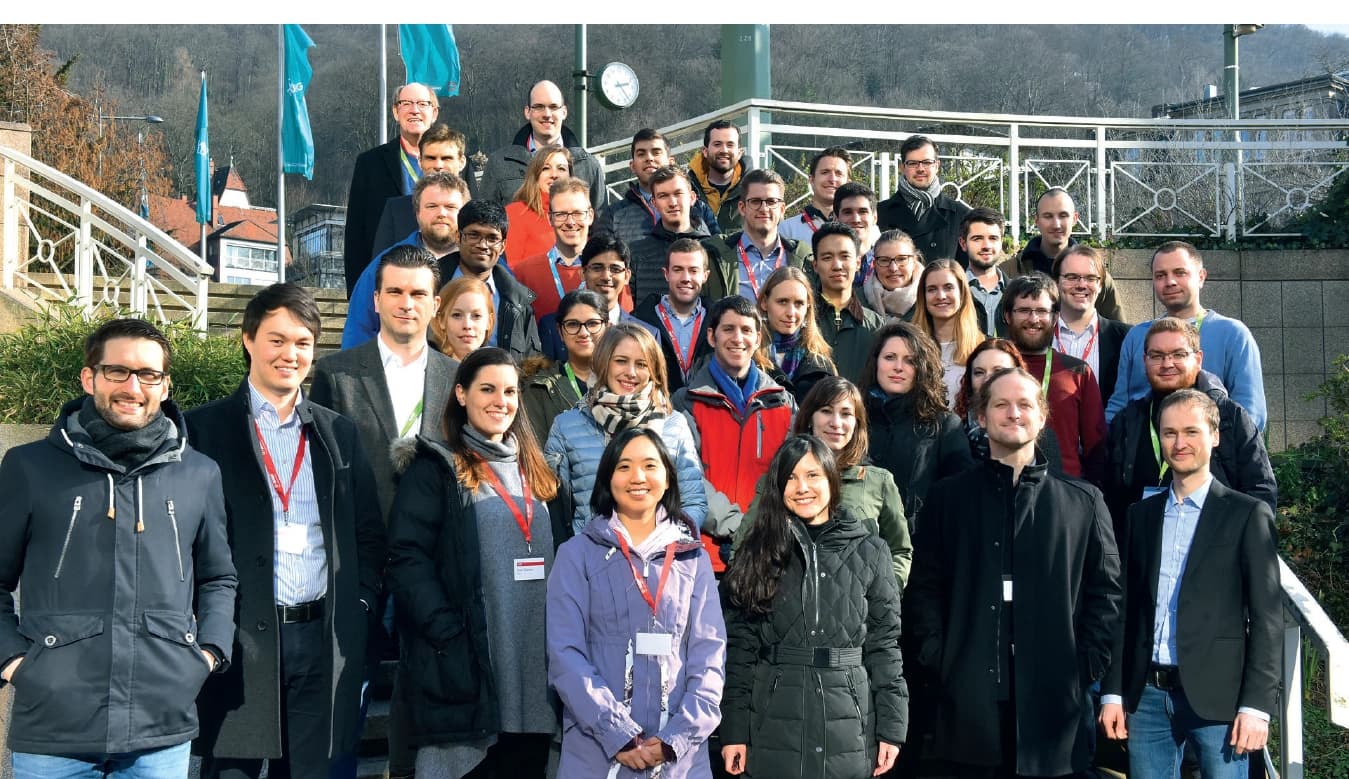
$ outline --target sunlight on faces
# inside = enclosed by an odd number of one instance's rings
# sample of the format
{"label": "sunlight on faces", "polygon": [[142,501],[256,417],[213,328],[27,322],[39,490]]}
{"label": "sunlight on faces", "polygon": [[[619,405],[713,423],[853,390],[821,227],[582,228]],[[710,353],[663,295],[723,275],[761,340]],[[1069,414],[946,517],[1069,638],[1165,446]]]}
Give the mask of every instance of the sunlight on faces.
{"label": "sunlight on faces", "polygon": [[458,240],[457,218],[465,200],[461,191],[430,185],[423,190],[418,204],[416,216],[418,227],[429,248],[436,252],[452,245]]}
{"label": "sunlight on faces", "polygon": [[456,384],[454,388],[457,400],[465,409],[468,423],[490,440],[500,441],[515,419],[519,400],[519,374],[513,365],[489,365],[481,368],[468,388]]}
{"label": "sunlight on faces", "polygon": [[162,400],[168,396],[171,381],[167,375],[158,386],[142,384],[133,371],[147,370],[163,372],[164,356],[162,347],[154,341],[143,338],[118,337],[105,340],[99,364],[103,366],[119,366],[130,369],[133,373],[126,381],[118,383],[105,378],[99,369],[82,368],[81,380],[84,391],[93,397],[96,409],[102,418],[111,425],[121,430],[137,430],[143,428],[159,414]]}
{"label": "sunlight on faces", "polygon": [[840,452],[852,439],[857,425],[857,411],[848,395],[843,395],[831,402],[818,408],[811,416],[812,434],[818,437],[834,452]]}
{"label": "sunlight on faces", "polygon": [[524,116],[531,126],[532,133],[536,139],[547,143],[560,137],[562,124],[567,116],[567,108],[559,88],[550,82],[540,82],[531,90],[528,103],[524,110]]}
{"label": "sunlight on faces", "polygon": [[739,142],[739,131],[733,128],[711,130],[708,144],[701,152],[709,167],[723,175],[728,174],[732,171],[739,160],[742,152]]}
{"label": "sunlight on faces", "polygon": [[1070,241],[1072,230],[1078,217],[1074,202],[1066,193],[1055,193],[1041,198],[1037,208],[1035,223],[1040,233],[1042,249],[1047,249],[1046,254],[1052,258]]}
{"label": "sunlight on faces", "polygon": [[670,164],[667,148],[664,141],[659,139],[653,139],[638,142],[633,149],[633,155],[629,165],[630,171],[637,177],[640,187],[649,190],[651,175],[659,168]]}
{"label": "sunlight on faces", "polygon": [[[1064,258],[1060,265],[1058,285],[1062,309],[1070,310],[1079,315],[1087,313],[1094,307],[1101,288],[1101,280],[1089,281],[1088,277],[1096,276],[1097,272],[1095,265],[1089,257],[1077,253]],[[1076,280],[1068,281],[1067,276],[1072,276]]]}
{"label": "sunlight on faces", "polygon": [[959,240],[960,247],[967,252],[972,268],[975,272],[983,272],[995,266],[1004,259],[1001,227],[995,224],[972,222],[967,228],[966,235]]}
{"label": "sunlight on faces", "polygon": [[[738,210],[746,230],[756,236],[765,236],[772,232],[785,216],[785,204],[782,187],[773,182],[752,184],[746,189],[737,205]],[[771,201],[778,201],[770,206],[767,202],[757,206],[750,201]]]}
{"label": "sunlight on faces", "polygon": [[606,383],[609,390],[620,395],[630,395],[644,388],[651,380],[651,368],[637,340],[626,336],[614,347],[606,372]]}
{"label": "sunlight on faces", "polygon": [[876,214],[869,199],[863,196],[845,198],[839,208],[838,212],[835,216],[836,220],[853,228],[861,236],[866,237],[875,224]]}
{"label": "sunlight on faces", "polygon": [[466,226],[462,232],[460,251],[460,265],[465,272],[474,276],[482,276],[493,271],[503,251],[505,235],[495,227],[474,223]]}
{"label": "sunlight on faces", "polygon": [[269,312],[261,321],[254,336],[243,334],[243,344],[250,356],[249,380],[269,399],[287,396],[298,390],[307,376],[312,363],[316,336],[286,308],[282,307]]}
{"label": "sunlight on faces", "polygon": [[1206,270],[1191,258],[1188,252],[1182,249],[1157,254],[1151,264],[1154,292],[1157,298],[1170,313],[1184,312],[1197,301],[1206,278]]}
{"label": "sunlight on faces", "polygon": [[540,192],[547,193],[552,184],[559,179],[570,175],[570,166],[562,152],[551,152],[540,170],[537,181]]}
{"label": "sunlight on faces", "polygon": [[827,519],[827,512],[831,497],[829,481],[823,467],[812,453],[806,452],[797,463],[788,477],[783,494],[784,503],[791,512],[808,523],[818,520]]}
{"label": "sunlight on faces", "polygon": [[491,326],[490,302],[482,293],[471,291],[462,294],[449,303],[441,315],[448,341],[454,357],[462,361],[468,354],[482,346],[490,334]]}
{"label": "sunlight on faces", "polygon": [[760,342],[759,321],[758,317],[747,317],[728,310],[722,316],[716,328],[709,333],[708,340],[714,351],[715,358],[729,375],[738,379],[746,375],[752,366],[754,352],[758,347]]}
{"label": "sunlight on faces", "polygon": [[459,175],[466,165],[466,158],[460,145],[451,141],[425,143],[420,151],[419,163],[421,170],[425,173],[441,171]]}
{"label": "sunlight on faces", "polygon": [[[907,240],[880,242],[874,248],[874,265],[876,276],[883,288],[888,291],[911,285],[920,270],[915,248],[912,242]],[[893,265],[884,263],[888,259],[900,260]]]}
{"label": "sunlight on faces", "polygon": [[644,435],[633,438],[624,448],[616,465],[610,484],[611,491],[618,513],[628,517],[640,517],[656,509],[668,488],[669,476],[652,441]]}
{"label": "sunlight on faces", "polygon": [[820,239],[813,260],[813,265],[820,282],[821,290],[827,297],[838,298],[851,288],[859,267],[858,247],[848,235],[828,235]]}
{"label": "sunlight on faces", "polygon": [[1202,351],[1192,351],[1185,335],[1177,332],[1159,332],[1146,339],[1144,357],[1145,372],[1151,388],[1160,393],[1168,393],[1194,386],[1202,366]]}
{"label": "sunlight on faces", "polygon": [[917,357],[911,349],[907,341],[901,337],[890,337],[882,346],[877,358],[877,384],[883,392],[893,395],[907,394],[913,389],[917,371],[916,367]]}
{"label": "sunlight on faces", "polygon": [[[599,338],[604,334],[607,322],[591,305],[577,304],[570,309],[564,320],[559,320],[559,325],[567,325],[574,322],[580,325],[578,332],[574,335],[567,332],[565,327],[560,327],[561,337],[569,359],[581,358],[587,360],[592,357]],[[599,329],[593,336],[584,325],[590,322],[599,322]]]}
{"label": "sunlight on faces", "polygon": [[[549,210],[553,216],[551,220],[555,237],[555,242],[560,246],[566,247],[577,254],[582,250],[589,236],[589,229],[593,222],[593,210],[587,196],[579,191],[565,191],[550,199]],[[568,217],[559,222],[555,215],[559,214],[579,214],[579,217]]]}
{"label": "sunlight on faces", "polygon": [[1009,335],[1023,355],[1040,353],[1048,349],[1052,341],[1055,327],[1054,304],[1048,293],[1041,292],[1035,295],[1022,296],[1013,301],[1009,314],[1008,329]]}
{"label": "sunlight on faces", "polygon": [[[398,93],[392,112],[402,134],[413,139],[414,143],[435,121],[438,115],[439,106],[436,96],[424,85],[407,85]],[[426,106],[417,106],[417,102],[430,103]],[[402,101],[411,101],[411,104],[406,104]]]}
{"label": "sunlight on faces", "polygon": [[653,185],[652,194],[653,205],[665,226],[672,229],[687,224],[693,199],[688,183],[680,175],[669,180]]}
{"label": "sunlight on faces", "polygon": [[1045,412],[1042,404],[1040,383],[1017,373],[998,377],[989,390],[990,398],[986,409],[978,415],[979,423],[987,432],[993,457],[998,458],[1029,445],[1033,445],[1045,423]]}
{"label": "sunlight on faces", "polygon": [[432,270],[426,267],[414,268],[388,266],[383,269],[381,286],[374,295],[376,312],[379,316],[381,334],[386,334],[392,342],[406,344],[425,338],[426,330],[437,308],[438,299],[434,293],[434,282]]}
{"label": "sunlight on faces", "polygon": [[802,282],[793,279],[789,279],[773,286],[762,308],[769,326],[774,333],[785,336],[791,336],[798,332],[805,323],[810,292]]}
{"label": "sunlight on faces", "polygon": [[1178,478],[1196,473],[1207,468],[1210,464],[1212,451],[1219,444],[1219,433],[1210,426],[1199,403],[1183,402],[1168,407],[1162,412],[1159,421],[1159,437],[1164,459]]}
{"label": "sunlight on faces", "polygon": [[818,162],[815,172],[810,178],[810,186],[815,199],[820,201],[829,203],[831,207],[837,188],[850,181],[850,170],[847,162],[837,157],[824,157]]}
{"label": "sunlight on faces", "polygon": [[706,257],[701,252],[674,252],[669,255],[666,267],[662,269],[671,301],[679,305],[691,305],[697,300],[706,281],[708,272]]}
{"label": "sunlight on faces", "polygon": [[952,271],[943,269],[930,273],[927,277],[923,293],[925,306],[929,316],[935,323],[942,323],[956,316],[961,306],[959,283]]}
{"label": "sunlight on faces", "polygon": [[940,162],[937,158],[936,150],[930,143],[911,151],[904,155],[902,167],[903,174],[906,180],[917,189],[926,189],[940,172]]}
{"label": "sunlight on faces", "polygon": [[583,278],[586,288],[596,292],[603,296],[611,310],[619,304],[619,298],[628,281],[630,270],[617,252],[609,251],[596,255],[588,260],[582,270]]}

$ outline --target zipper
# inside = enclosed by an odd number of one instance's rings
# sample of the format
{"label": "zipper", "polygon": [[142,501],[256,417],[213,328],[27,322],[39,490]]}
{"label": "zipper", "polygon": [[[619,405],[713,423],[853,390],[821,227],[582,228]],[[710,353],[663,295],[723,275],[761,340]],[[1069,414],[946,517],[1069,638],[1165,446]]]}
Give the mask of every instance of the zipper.
{"label": "zipper", "polygon": [[763,449],[762,445],[763,443],[764,423],[761,414],[756,413],[755,417],[757,424],[756,453],[756,459],[762,459]]}
{"label": "zipper", "polygon": [[859,721],[863,721],[862,711],[860,705],[860,701],[852,674],[851,669],[845,669],[845,676]]}
{"label": "zipper", "polygon": [[82,496],[76,496],[73,503],[71,515],[62,548],[54,574],[53,579],[59,579],[63,565],[69,546],[71,542],[76,521],[80,510],[82,506]]}
{"label": "zipper", "polygon": [[820,598],[819,593],[819,575],[817,551],[813,540],[811,543],[811,575],[813,579],[813,594],[814,618],[812,625],[813,630],[818,630],[820,620],[819,605]]}
{"label": "zipper", "polygon": [[178,568],[180,575],[180,581],[185,581],[185,575],[180,542],[179,530],[176,520],[176,513],[173,499],[166,499],[166,506],[173,530],[178,564]]}

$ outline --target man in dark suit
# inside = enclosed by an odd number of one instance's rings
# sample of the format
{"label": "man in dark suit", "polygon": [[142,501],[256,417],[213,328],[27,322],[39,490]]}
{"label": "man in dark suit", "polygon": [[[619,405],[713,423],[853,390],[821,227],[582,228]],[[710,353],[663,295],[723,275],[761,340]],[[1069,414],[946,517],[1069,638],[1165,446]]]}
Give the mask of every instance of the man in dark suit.
{"label": "man in dark suit", "polygon": [[[338,412],[355,422],[372,464],[381,507],[386,523],[394,495],[394,472],[388,449],[393,440],[418,434],[437,440],[443,440],[443,417],[454,376],[455,362],[427,344],[427,329],[438,305],[438,263],[428,250],[403,243],[383,254],[377,269],[374,306],[379,318],[379,331],[375,338],[357,347],[329,355],[317,363],[309,400]],[[409,724],[402,696],[395,691],[389,725],[389,776],[396,779],[414,774],[416,754],[409,742]],[[391,613],[383,620],[391,626]],[[402,686],[396,674],[394,687]]]}
{"label": "man in dark suit", "polygon": [[358,277],[374,255],[372,248],[377,226],[387,198],[410,194],[421,175],[418,145],[422,134],[431,127],[438,115],[438,98],[428,86],[411,82],[396,90],[391,110],[399,128],[398,136],[388,142],[361,153],[355,161],[347,204],[344,246],[344,262],[347,293],[350,298]]}
{"label": "man in dark suit", "polygon": [[1051,274],[1058,284],[1060,308],[1054,335],[1054,349],[1087,362],[1096,377],[1104,403],[1108,401],[1116,383],[1121,345],[1130,328],[1127,323],[1106,318],[1098,313],[1097,304],[1106,274],[1104,260],[1099,250],[1084,244],[1074,244],[1053,262]]}
{"label": "man in dark suit", "polygon": [[1196,745],[1203,779],[1246,777],[1249,754],[1266,746],[1269,718],[1278,696],[1282,607],[1273,513],[1267,504],[1223,487],[1209,472],[1209,459],[1219,437],[1218,406],[1202,392],[1180,389],[1161,402],[1160,450],[1173,474],[1171,487],[1131,506],[1122,550],[1125,585],[1124,624],[1117,630],[1110,672],[1104,681],[1100,721],[1108,737],[1128,740],[1131,779],[1175,777],[1185,742]]}
{"label": "man in dark suit", "polygon": [[[446,172],[460,177],[465,183],[463,202],[469,201],[474,177],[471,170],[464,175],[468,160],[466,154],[466,138],[462,132],[450,128],[442,123],[437,123],[424,133],[419,140],[419,165],[423,175],[435,172]],[[377,257],[388,248],[403,240],[414,231],[419,229],[412,194],[392,197],[385,201],[372,242],[371,255]]]}
{"label": "man in dark suit", "polygon": [[899,186],[894,196],[880,203],[878,210],[878,225],[881,230],[899,229],[911,236],[916,247],[929,260],[950,258],[960,260],[962,265],[967,265],[965,258],[957,255],[960,225],[970,206],[941,192],[939,151],[935,143],[925,136],[915,135],[905,140],[901,147],[901,176]]}
{"label": "man in dark suit", "polygon": [[186,415],[190,443],[219,465],[226,505],[228,539],[239,578],[235,611],[238,622],[232,666],[206,682],[198,699],[201,733],[193,748],[203,756],[203,778],[257,779],[267,759],[269,776],[329,779],[333,756],[353,751],[359,736],[359,708],[368,633],[378,599],[385,554],[385,537],[374,477],[354,422],[308,400],[301,392],[320,333],[320,314],[312,294],[295,284],[275,284],[260,291],[245,308],[242,329],[248,376],[233,396],[198,407]]}

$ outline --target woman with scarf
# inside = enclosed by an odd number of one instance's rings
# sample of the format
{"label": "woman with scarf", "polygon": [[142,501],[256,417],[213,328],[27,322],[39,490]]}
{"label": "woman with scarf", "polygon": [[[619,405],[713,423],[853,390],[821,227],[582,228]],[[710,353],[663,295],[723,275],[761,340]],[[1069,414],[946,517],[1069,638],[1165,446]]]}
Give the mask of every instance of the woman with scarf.
{"label": "woman with scarf", "polygon": [[768,337],[762,345],[762,353],[771,365],[768,370],[769,375],[792,394],[799,404],[816,382],[825,377],[836,375],[831,348],[821,335],[815,314],[815,299],[807,275],[800,268],[785,266],[773,271],[762,284],[758,298],[758,306],[767,324]]}
{"label": "woman with scarf", "polygon": [[564,295],[559,304],[554,321],[565,353],[565,360],[555,365],[543,355],[524,360],[523,402],[533,432],[541,446],[545,443],[557,416],[576,405],[587,393],[593,381],[593,359],[597,344],[608,325],[608,305],[597,291],[578,289]]}
{"label": "woman with scarf", "polygon": [[696,526],[683,514],[674,463],[660,436],[650,428],[636,427],[619,432],[606,446],[599,462],[590,504],[595,517],[580,534],[559,549],[556,569],[548,581],[547,636],[550,680],[563,703],[563,740],[558,776],[562,779],[623,778],[660,775],[663,779],[711,779],[707,740],[719,721],[726,639],[716,582]]}
{"label": "woman with scarf", "polygon": [[504,247],[504,260],[508,265],[546,252],[553,247],[556,239],[549,215],[549,190],[554,182],[571,174],[572,156],[569,150],[563,147],[540,149],[535,153],[526,169],[521,185],[514,195],[512,202],[505,207],[509,226]]}
{"label": "woman with scarf", "polygon": [[505,776],[544,779],[556,720],[547,680],[544,626],[547,575],[553,567],[556,547],[571,535],[572,494],[549,468],[518,411],[519,373],[511,354],[493,346],[475,351],[462,360],[444,416],[445,444],[418,437],[394,445],[395,465],[402,473],[390,516],[388,580],[395,599],[401,642],[402,688],[412,723],[412,740],[417,745],[416,774],[423,779]]}
{"label": "woman with scarf", "polygon": [[588,507],[601,454],[612,436],[631,427],[649,427],[663,438],[674,455],[683,511],[700,527],[708,509],[701,465],[688,423],[681,414],[672,413],[667,386],[667,373],[662,351],[650,332],[638,324],[623,322],[609,327],[597,346],[592,362],[593,381],[579,404],[556,417],[544,446],[545,455],[560,477],[572,487],[577,501],[572,527],[578,534],[591,517]]}
{"label": "woman with scarf", "polygon": [[867,305],[890,321],[897,320],[912,321],[918,307],[920,289],[920,277],[924,262],[923,255],[915,247],[911,236],[899,230],[887,230],[879,236],[873,250],[872,271],[861,281],[863,297]]}

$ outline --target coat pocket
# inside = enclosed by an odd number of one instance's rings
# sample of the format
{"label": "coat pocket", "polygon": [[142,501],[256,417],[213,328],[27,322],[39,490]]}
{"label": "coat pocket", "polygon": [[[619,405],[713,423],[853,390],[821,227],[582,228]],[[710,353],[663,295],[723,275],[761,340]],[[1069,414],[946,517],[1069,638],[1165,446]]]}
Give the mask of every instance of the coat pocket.
{"label": "coat pocket", "polygon": [[192,615],[170,610],[148,610],[143,613],[144,636],[136,653],[135,680],[133,687],[133,722],[146,733],[165,734],[184,732],[196,728],[195,699],[210,670],[202,656],[196,633],[196,620]]}
{"label": "coat pocket", "polygon": [[96,724],[96,716],[106,711],[108,695],[107,670],[110,659],[103,616],[98,614],[44,614],[24,613],[19,626],[20,633],[33,642],[13,677],[14,703],[11,738],[17,741],[32,739],[43,741],[83,739]]}
{"label": "coat pocket", "polygon": [[480,677],[469,631],[461,630],[437,647],[420,636],[410,642],[407,659],[409,678],[428,702],[457,704],[474,702],[479,698]]}

